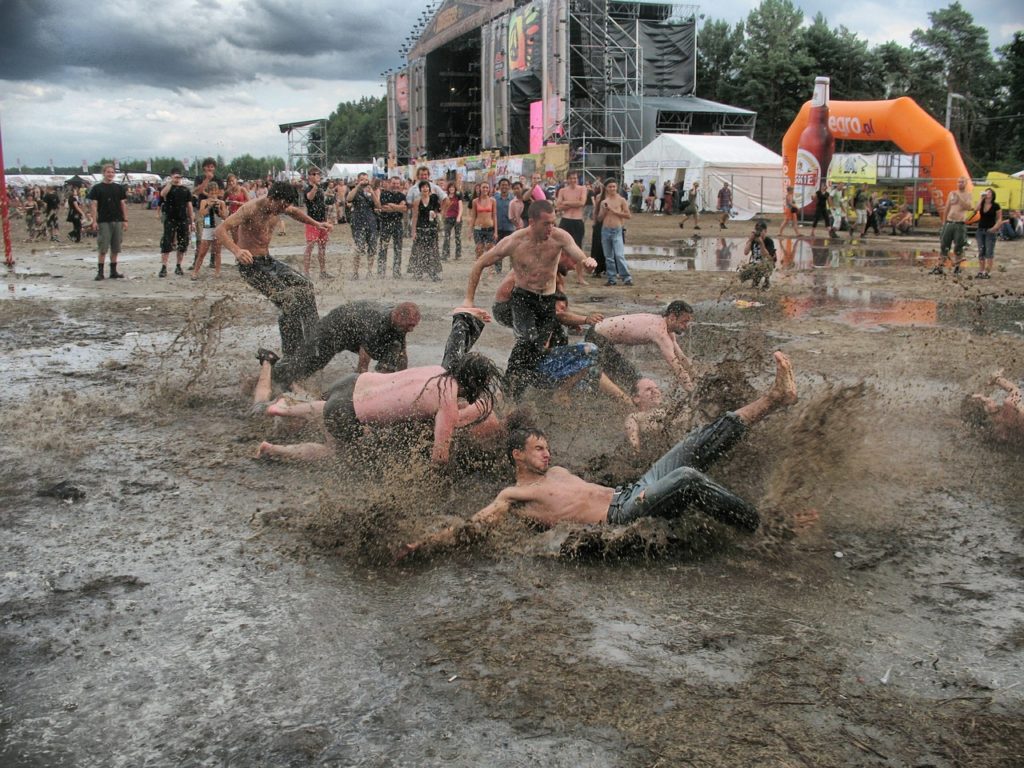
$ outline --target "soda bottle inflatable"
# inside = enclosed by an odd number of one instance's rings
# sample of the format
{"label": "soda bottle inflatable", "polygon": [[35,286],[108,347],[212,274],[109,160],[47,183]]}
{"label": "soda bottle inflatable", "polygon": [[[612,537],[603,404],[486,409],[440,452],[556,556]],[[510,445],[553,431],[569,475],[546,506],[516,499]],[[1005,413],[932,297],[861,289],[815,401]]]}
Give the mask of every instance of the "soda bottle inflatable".
{"label": "soda bottle inflatable", "polygon": [[829,114],[828,106],[830,81],[829,77],[816,77],[815,84],[807,126],[799,136],[794,183],[794,196],[796,207],[806,214],[813,215],[815,204],[815,194],[822,180],[826,178],[831,160],[834,153],[835,139],[828,126]]}

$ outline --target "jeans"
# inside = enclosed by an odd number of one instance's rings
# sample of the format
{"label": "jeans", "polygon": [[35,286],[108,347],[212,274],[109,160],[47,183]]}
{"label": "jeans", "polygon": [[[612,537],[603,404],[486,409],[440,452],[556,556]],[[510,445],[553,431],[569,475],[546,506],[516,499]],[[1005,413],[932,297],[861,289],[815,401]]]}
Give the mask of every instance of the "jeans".
{"label": "jeans", "polygon": [[693,430],[660,459],[636,483],[616,489],[608,511],[608,522],[612,524],[627,524],[642,517],[675,518],[694,503],[704,513],[721,522],[749,532],[756,531],[760,521],[755,508],[704,473],[712,463],[736,443],[747,432],[744,423],[732,413],[727,413],[709,425]]}
{"label": "jeans", "polygon": [[978,258],[990,260],[994,258],[994,253],[995,245],[998,235],[995,233],[985,230],[979,228],[976,234],[976,238],[978,247]]}
{"label": "jeans", "polygon": [[239,272],[244,281],[271,300],[279,310],[279,328],[284,356],[299,353],[305,341],[313,339],[320,319],[316,307],[313,285],[310,280],[287,265],[269,256],[256,256],[250,264],[238,264]]}
{"label": "jeans", "polygon": [[393,261],[393,276],[397,278],[401,276],[403,228],[401,220],[396,221],[383,221],[380,226],[378,259],[377,264],[377,271],[379,276],[383,276],[386,271],[387,252],[389,243],[392,244],[394,254]]}
{"label": "jeans", "polygon": [[601,234],[601,241],[605,257],[606,271],[609,282],[614,282],[619,275],[626,283],[630,283],[632,279],[625,258],[624,250],[623,229],[619,227],[602,227]]}
{"label": "jeans", "polygon": [[448,261],[451,254],[451,237],[454,229],[455,255],[455,260],[461,259],[462,253],[462,245],[461,238],[462,222],[455,219],[456,218],[444,218],[444,237],[442,249],[442,261]]}

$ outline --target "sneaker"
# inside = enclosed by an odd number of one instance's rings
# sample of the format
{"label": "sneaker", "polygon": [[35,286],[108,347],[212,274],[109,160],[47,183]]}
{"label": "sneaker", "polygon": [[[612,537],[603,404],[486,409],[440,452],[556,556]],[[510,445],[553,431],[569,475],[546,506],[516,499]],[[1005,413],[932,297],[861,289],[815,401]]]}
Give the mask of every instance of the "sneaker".
{"label": "sneaker", "polygon": [[162,265],[158,274],[158,277],[163,278],[165,278],[168,274],[166,265]]}
{"label": "sneaker", "polygon": [[695,225],[694,228],[696,230],[698,230],[702,228],[698,225]]}
{"label": "sneaker", "polygon": [[623,283],[624,286],[633,286],[633,282],[631,278],[627,278]]}
{"label": "sneaker", "polygon": [[176,264],[174,274],[178,276],[183,276],[184,274],[181,264]]}
{"label": "sneaker", "polygon": [[929,271],[928,275],[943,275],[945,274],[944,270],[942,266],[938,266]]}
{"label": "sneaker", "polygon": [[724,223],[720,223],[720,229],[724,229],[723,230],[727,229],[727,227]]}
{"label": "sneaker", "polygon": [[334,276],[327,272],[321,272],[319,276],[321,280],[330,280],[334,279]]}
{"label": "sneaker", "polygon": [[616,285],[616,281],[614,279],[610,279],[606,282],[606,286],[614,286]]}

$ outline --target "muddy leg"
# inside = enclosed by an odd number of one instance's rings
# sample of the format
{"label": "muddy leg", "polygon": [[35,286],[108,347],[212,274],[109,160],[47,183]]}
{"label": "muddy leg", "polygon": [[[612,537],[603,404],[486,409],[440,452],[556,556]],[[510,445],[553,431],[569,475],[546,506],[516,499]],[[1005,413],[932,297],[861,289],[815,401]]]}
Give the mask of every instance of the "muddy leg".
{"label": "muddy leg", "polygon": [[774,411],[794,404],[798,399],[794,374],[789,358],[780,351],[776,351],[774,355],[776,363],[776,377],[771,387],[761,396],[751,403],[735,411],[737,417],[749,426],[759,421]]}
{"label": "muddy leg", "polygon": [[276,458],[299,461],[313,461],[330,457],[334,452],[331,446],[319,443],[304,443],[288,445],[279,445],[264,441],[259,446],[254,457],[258,459],[269,458]]}

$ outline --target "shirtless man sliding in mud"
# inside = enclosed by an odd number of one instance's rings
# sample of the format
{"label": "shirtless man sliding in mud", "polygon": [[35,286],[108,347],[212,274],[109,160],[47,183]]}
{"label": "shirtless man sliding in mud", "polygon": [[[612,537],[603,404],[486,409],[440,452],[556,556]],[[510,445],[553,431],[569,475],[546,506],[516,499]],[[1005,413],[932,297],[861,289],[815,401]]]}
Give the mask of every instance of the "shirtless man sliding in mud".
{"label": "shirtless man sliding in mud", "polygon": [[1024,446],[1024,397],[1019,386],[1005,377],[1002,370],[993,373],[989,384],[1004,391],[1006,395],[1002,403],[984,394],[975,394],[970,397],[968,403],[975,406],[976,412],[967,414],[971,421],[989,426],[993,437],[1001,442]]}
{"label": "shirtless man sliding in mud", "polygon": [[[597,344],[601,352],[601,365],[603,370],[622,387],[631,388],[640,377],[631,364],[623,358],[613,345],[638,345],[649,344],[657,346],[663,358],[670,366],[677,379],[688,392],[694,387],[691,375],[694,368],[679,346],[675,335],[688,327],[693,317],[693,308],[684,301],[676,300],[671,302],[661,314],[645,313],[635,313],[604,318],[592,325],[585,335],[585,340]],[[617,374],[626,379],[621,381]]]}
{"label": "shirtless man sliding in mud", "polygon": [[[496,419],[493,410],[502,385],[502,374],[488,358],[468,351],[475,342],[483,323],[491,319],[485,312],[476,308],[459,308],[454,312],[453,329],[446,349],[445,366],[425,366],[387,374],[369,372],[345,376],[328,389],[325,400],[291,405],[283,398],[267,407],[266,413],[271,416],[316,418],[322,416],[328,437],[327,442],[280,445],[264,442],[258,448],[256,458],[268,457],[301,460],[314,460],[329,457],[340,447],[346,447],[361,436],[364,426],[385,425],[417,420],[434,420],[433,462],[441,464],[448,462],[452,436],[456,428],[485,424],[492,428]],[[468,404],[460,408],[460,397]]]}
{"label": "shirtless man sliding in mud", "polygon": [[461,524],[400,548],[396,555],[397,561],[419,550],[450,546],[460,539],[496,524],[510,511],[550,527],[563,522],[582,524],[628,524],[642,517],[677,517],[694,503],[704,513],[721,522],[752,533],[761,521],[754,507],[704,474],[709,465],[734,445],[751,426],[773,412],[797,402],[796,384],[790,361],[782,352],[775,352],[776,378],[771,387],[760,397],[736,411],[724,415],[710,425],[692,431],[633,484],[612,488],[584,481],[564,468],[549,465],[551,457],[546,437],[540,430],[527,427],[510,431],[508,449],[516,474],[516,484],[501,491],[493,502]]}
{"label": "shirtless man sliding in mud", "polygon": [[545,354],[548,340],[558,323],[555,313],[556,276],[560,254],[564,251],[576,263],[581,263],[589,270],[596,268],[596,262],[587,256],[577,247],[570,234],[556,227],[553,206],[547,200],[535,200],[529,208],[529,225],[507,237],[478,258],[470,272],[464,305],[472,308],[481,275],[485,268],[508,256],[515,276],[515,284],[509,300],[516,343],[509,357],[508,372],[511,377],[531,371]]}
{"label": "shirtless man sliding in mud", "polygon": [[296,206],[298,194],[294,187],[284,182],[275,182],[266,197],[256,199],[245,204],[221,223],[215,231],[216,240],[234,254],[239,266],[240,275],[246,282],[269,298],[280,310],[279,323],[283,354],[289,355],[297,354],[304,340],[311,337],[319,321],[312,281],[269,255],[269,243],[283,213],[310,226],[329,233],[332,228],[331,224],[314,220]]}

